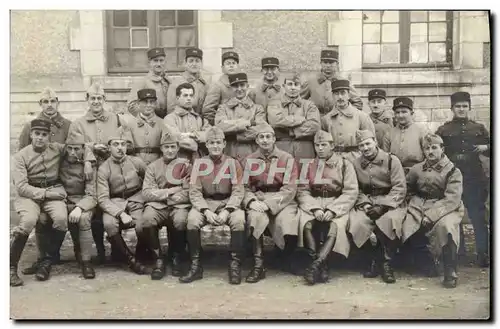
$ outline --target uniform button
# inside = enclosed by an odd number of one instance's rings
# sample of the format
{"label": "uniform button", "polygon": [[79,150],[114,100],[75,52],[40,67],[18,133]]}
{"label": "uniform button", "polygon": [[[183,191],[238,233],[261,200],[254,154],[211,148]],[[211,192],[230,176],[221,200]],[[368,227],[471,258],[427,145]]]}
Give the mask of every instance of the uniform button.
{"label": "uniform button", "polygon": [[55,134],[53,133],[50,135],[55,136]]}
{"label": "uniform button", "polygon": [[146,132],[145,135],[148,135],[150,133]]}

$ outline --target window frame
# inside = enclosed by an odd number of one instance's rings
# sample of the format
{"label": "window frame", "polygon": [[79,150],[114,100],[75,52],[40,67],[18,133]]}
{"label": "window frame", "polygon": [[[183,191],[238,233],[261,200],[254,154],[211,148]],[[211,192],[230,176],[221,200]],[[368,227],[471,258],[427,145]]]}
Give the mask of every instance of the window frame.
{"label": "window frame", "polygon": [[[114,59],[114,52],[113,35],[114,30],[113,21],[113,12],[116,10],[105,10],[106,47],[106,52],[107,74],[141,74],[149,72],[147,68],[117,67],[110,66],[110,62]],[[146,10],[147,14],[148,24],[144,27],[137,26],[137,27],[128,26],[127,29],[147,29],[149,44],[148,49],[156,47],[160,47],[160,41],[159,10]],[[194,28],[195,32],[194,43],[194,47],[198,47],[199,37],[198,11],[193,9],[193,25],[177,25],[171,27],[177,31],[183,28]],[[184,70],[181,66],[176,69],[167,71],[167,73],[182,73]],[[145,49],[142,47],[132,47],[132,42],[130,39],[130,48],[125,48],[129,50],[138,49]],[[176,46],[175,50],[192,47],[190,46]],[[178,14],[179,10],[175,10],[176,25],[178,20]],[[173,47],[162,47],[166,48],[174,49]]]}
{"label": "window frame", "polygon": [[[446,21],[447,27],[445,45],[446,43],[446,62],[424,63],[408,63],[410,55],[411,18],[411,10],[399,10],[399,33],[400,57],[400,63],[364,63],[363,60],[364,49],[363,45],[368,44],[376,44],[374,43],[363,43],[364,31],[363,25],[368,24],[378,24],[382,29],[382,17],[379,23],[365,23],[363,19],[363,12],[362,10],[361,47],[361,53],[362,69],[372,69],[385,68],[389,69],[406,68],[451,68],[453,65],[453,11],[446,10]],[[429,15],[426,22],[428,27],[432,21],[429,21]],[[381,41],[377,44],[382,45]],[[402,61],[406,61],[406,63],[401,63]],[[424,10],[428,12],[432,10]],[[427,42],[428,44],[433,42]]]}

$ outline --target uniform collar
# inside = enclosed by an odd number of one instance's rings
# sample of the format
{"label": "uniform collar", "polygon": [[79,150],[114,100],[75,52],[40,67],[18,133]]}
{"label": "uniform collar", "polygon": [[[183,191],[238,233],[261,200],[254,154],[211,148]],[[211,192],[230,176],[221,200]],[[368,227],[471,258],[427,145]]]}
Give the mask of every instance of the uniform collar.
{"label": "uniform collar", "polygon": [[222,84],[228,88],[230,88],[230,86],[229,79],[227,74],[223,74],[219,79],[219,80]]}
{"label": "uniform collar", "polygon": [[273,151],[266,157],[262,152],[260,148],[258,150],[258,158],[264,160],[276,158],[279,158],[279,149],[278,149],[275,144]]}
{"label": "uniform collar", "polygon": [[208,156],[209,159],[215,164],[219,164],[225,162],[226,158],[226,157],[223,153],[220,157],[216,158],[214,158],[209,155]]}
{"label": "uniform collar", "polygon": [[103,109],[100,116],[98,117],[95,116],[90,109],[89,109],[85,115],[86,120],[92,122],[97,120],[102,121],[107,121],[109,117],[109,113],[105,110]]}
{"label": "uniform collar", "polygon": [[373,114],[375,113],[370,113],[370,117],[374,120],[381,121],[387,123],[392,119],[392,117],[389,113],[389,110],[384,110],[378,115]]}
{"label": "uniform collar", "polygon": [[282,106],[285,107],[286,107],[291,104],[294,103],[296,106],[301,107],[302,103],[301,97],[299,96],[294,99],[292,99],[288,96],[284,94],[283,93],[281,100]]}
{"label": "uniform collar", "polygon": [[406,130],[411,127],[414,123],[415,122],[412,122],[407,125],[405,126],[404,127],[399,124],[396,124],[396,127],[401,130]]}
{"label": "uniform collar", "polygon": [[327,78],[323,72],[319,72],[321,73],[318,73],[317,80],[319,84],[321,84],[328,80],[330,81],[334,81],[338,79],[334,76]]}
{"label": "uniform collar", "polygon": [[116,159],[112,156],[110,156],[110,158],[113,163],[120,164],[124,163],[128,158],[128,157],[126,154],[122,159],[118,160]]}
{"label": "uniform collar", "polygon": [[246,97],[241,100],[240,100],[235,97],[234,97],[227,101],[226,106],[227,106],[232,109],[239,105],[240,105],[247,109],[251,107],[253,104],[253,103],[249,97],[247,95]]}
{"label": "uniform collar", "polygon": [[147,76],[151,81],[156,82],[166,81],[167,83],[171,84],[171,80],[168,77],[166,73],[167,72],[164,72],[159,76],[155,74],[151,71],[149,71],[147,75]]}
{"label": "uniform collar", "polygon": [[378,152],[374,159],[370,160],[366,159],[363,155],[360,157],[361,164],[361,168],[364,169],[370,164],[374,164],[375,165],[380,166],[383,164],[384,160],[384,152],[380,149],[378,149]]}
{"label": "uniform collar", "polygon": [[332,109],[328,114],[328,115],[332,117],[336,116],[340,113],[347,117],[353,117],[355,109],[350,103],[348,106],[348,107],[342,110],[338,109],[335,105]]}
{"label": "uniform collar", "polygon": [[199,116],[199,114],[192,108],[189,110],[181,107],[177,105],[174,110],[174,111],[178,116],[182,117],[189,114],[196,116]]}
{"label": "uniform collar", "polygon": [[454,122],[462,124],[466,124],[470,121],[469,118],[459,118],[453,117],[452,122]]}
{"label": "uniform collar", "polygon": [[192,74],[187,71],[184,71],[182,75],[186,80],[189,83],[191,83],[197,80],[198,80],[203,84],[205,85],[206,83],[205,79],[202,76],[201,78],[201,74],[195,75]]}
{"label": "uniform collar", "polygon": [[423,170],[432,169],[438,172],[439,174],[450,161],[446,155],[444,153],[442,157],[438,162],[434,163],[436,164],[431,165],[426,161],[423,166]]}
{"label": "uniform collar", "polygon": [[64,119],[60,113],[58,111],[51,119],[42,112],[40,112],[39,116],[38,114],[38,119],[43,119],[51,121],[57,128],[61,128],[62,127],[64,123]]}
{"label": "uniform collar", "polygon": [[271,83],[269,83],[265,80],[263,78],[263,82],[261,86],[261,90],[264,92],[271,88],[271,89],[275,89],[278,93],[281,89],[281,86],[278,81],[278,79]]}
{"label": "uniform collar", "polygon": [[[342,159],[340,156],[334,153],[333,153],[331,157],[326,160],[325,161],[326,166],[330,167],[331,168],[337,167]],[[319,160],[321,161],[322,160],[318,158],[318,160]]]}
{"label": "uniform collar", "polygon": [[136,119],[137,121],[137,125],[140,127],[144,126],[145,123],[147,123],[152,127],[154,127],[159,118],[155,113],[150,119],[146,119],[140,112]]}

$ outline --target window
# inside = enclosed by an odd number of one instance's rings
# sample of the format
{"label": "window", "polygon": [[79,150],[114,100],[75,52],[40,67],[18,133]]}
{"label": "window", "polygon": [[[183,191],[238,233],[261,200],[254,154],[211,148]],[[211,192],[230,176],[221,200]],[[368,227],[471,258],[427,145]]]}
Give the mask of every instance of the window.
{"label": "window", "polygon": [[166,67],[168,71],[183,71],[182,65],[186,48],[196,47],[198,43],[197,16],[195,11],[189,10],[116,10],[107,12],[108,71],[116,73],[143,72],[148,72],[148,64],[147,53],[148,49],[156,47],[164,47],[166,55]]}
{"label": "window", "polygon": [[378,66],[405,65],[412,66],[446,64],[451,64],[452,44],[452,27],[453,13],[449,11],[363,11],[363,66]]}

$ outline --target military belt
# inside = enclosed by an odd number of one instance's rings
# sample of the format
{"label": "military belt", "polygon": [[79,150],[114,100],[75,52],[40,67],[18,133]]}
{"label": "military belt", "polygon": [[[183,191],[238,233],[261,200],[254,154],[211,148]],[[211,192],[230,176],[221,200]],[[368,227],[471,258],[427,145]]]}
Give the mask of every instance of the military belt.
{"label": "military belt", "polygon": [[314,189],[312,190],[311,191],[311,195],[314,197],[330,198],[334,197],[338,197],[342,194],[341,191],[328,190]]}
{"label": "military belt", "polygon": [[420,190],[417,194],[418,197],[429,200],[432,199],[440,199],[444,198],[444,195],[440,193],[428,193],[421,191]]}
{"label": "military belt", "polygon": [[281,186],[261,186],[256,188],[256,191],[258,191],[266,193],[275,192],[279,192],[281,190]]}
{"label": "military belt", "polygon": [[362,187],[361,189],[362,193],[372,196],[376,196],[385,195],[389,194],[392,188],[391,187],[385,188],[378,188],[366,187]]}
{"label": "military belt", "polygon": [[203,194],[203,197],[207,199],[210,199],[218,201],[224,200],[229,198],[230,196],[230,194],[214,193],[216,194],[207,195],[209,194]]}
{"label": "military belt", "polygon": [[29,185],[39,188],[45,188],[54,186],[58,185],[62,185],[62,182],[58,179],[54,180],[29,180]]}
{"label": "military belt", "polygon": [[110,198],[120,198],[127,199],[134,195],[142,189],[135,189],[133,190],[125,191],[121,193],[111,194],[110,193]]}

